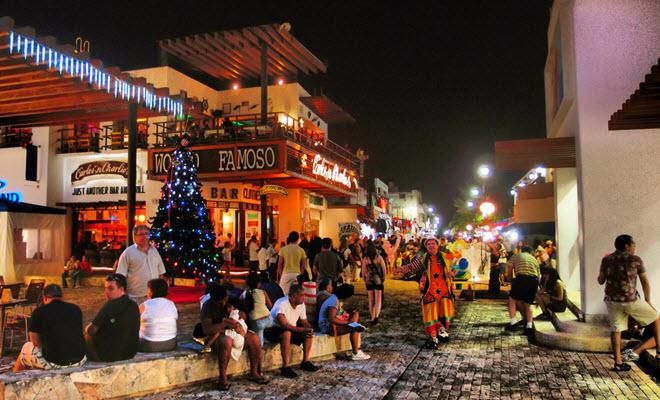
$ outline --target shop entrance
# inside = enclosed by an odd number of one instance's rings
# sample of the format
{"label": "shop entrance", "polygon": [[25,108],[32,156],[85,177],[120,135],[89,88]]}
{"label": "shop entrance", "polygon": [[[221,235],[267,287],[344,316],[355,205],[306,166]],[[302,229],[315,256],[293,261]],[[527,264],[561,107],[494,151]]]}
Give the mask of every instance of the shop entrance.
{"label": "shop entrance", "polygon": [[[83,256],[87,257],[88,261],[94,266],[113,267],[119,256],[126,246],[127,240],[127,209],[125,205],[117,205],[113,206],[75,206],[73,210],[72,243],[72,254],[79,259]],[[146,210],[144,202],[137,202],[136,207],[136,224],[146,223]]]}

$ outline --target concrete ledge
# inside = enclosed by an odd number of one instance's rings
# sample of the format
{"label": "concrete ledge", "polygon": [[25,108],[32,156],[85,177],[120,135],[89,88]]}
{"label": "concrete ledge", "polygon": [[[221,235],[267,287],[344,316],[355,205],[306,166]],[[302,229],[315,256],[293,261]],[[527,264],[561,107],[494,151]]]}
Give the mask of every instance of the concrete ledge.
{"label": "concrete ledge", "polygon": [[535,338],[537,343],[551,348],[573,351],[592,352],[611,352],[611,345],[609,335],[605,336],[595,335],[589,335],[577,332],[565,332],[557,331],[552,322],[546,321],[535,321]]}
{"label": "concrete ledge", "polygon": [[[65,399],[69,400],[88,399],[103,399],[142,395],[170,389],[195,383],[217,379],[218,375],[217,357],[215,353],[200,355],[192,350],[193,344],[184,344],[175,351],[164,353],[140,353],[132,360],[110,363],[89,363],[82,367],[51,371],[29,370],[14,374],[8,373],[0,376],[0,400],[12,400]],[[337,338],[316,334],[311,357],[315,360],[333,359],[335,353],[351,350],[349,334]],[[282,363],[279,345],[268,344],[264,347],[263,358],[263,369],[267,371],[279,368]],[[249,373],[249,363],[246,350],[238,361],[230,360],[227,373],[234,376]],[[292,365],[298,365],[302,360],[302,347],[292,346]]]}
{"label": "concrete ledge", "polygon": [[[105,283],[105,279],[108,274],[95,274],[90,276],[81,278],[81,286],[86,287],[104,287]],[[61,285],[62,281],[61,276],[46,276],[26,275],[23,279],[26,286],[29,284],[30,280],[35,279],[46,279],[46,285],[51,284],[56,284]]]}

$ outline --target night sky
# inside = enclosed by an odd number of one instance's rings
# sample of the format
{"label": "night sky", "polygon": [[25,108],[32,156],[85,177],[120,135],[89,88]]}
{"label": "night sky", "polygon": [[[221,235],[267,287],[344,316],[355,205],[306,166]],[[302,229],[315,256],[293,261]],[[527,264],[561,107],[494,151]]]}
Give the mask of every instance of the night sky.
{"label": "night sky", "polygon": [[[551,0],[493,0],[380,2],[374,1],[155,1],[2,1],[0,15],[13,16],[17,26],[33,26],[39,35],[53,35],[62,43],[73,43],[78,35],[90,40],[93,57],[126,70],[158,65],[157,39],[270,23],[291,22],[293,34],[309,49],[328,64],[328,74],[310,80],[306,87],[311,93],[323,91],[358,120],[355,125],[330,127],[330,138],[336,142],[366,149],[369,155],[367,174],[386,181],[394,180],[401,190],[420,189],[426,202],[437,205],[446,221],[453,213],[452,202],[469,184],[477,183],[475,169],[480,162],[494,160],[494,141],[545,136],[543,69],[547,52],[546,36]],[[511,201],[507,190],[521,174],[497,174],[487,188],[499,202]]]}

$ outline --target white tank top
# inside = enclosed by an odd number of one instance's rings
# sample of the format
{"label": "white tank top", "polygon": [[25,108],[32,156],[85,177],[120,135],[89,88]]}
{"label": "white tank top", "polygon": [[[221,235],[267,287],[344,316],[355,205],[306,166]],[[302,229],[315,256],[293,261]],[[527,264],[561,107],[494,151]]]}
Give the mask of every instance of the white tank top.
{"label": "white tank top", "polygon": [[141,315],[140,332],[140,338],[150,341],[157,342],[173,339],[177,336],[177,325],[178,313],[175,304],[170,300],[162,297],[147,300],[142,304],[144,309]]}

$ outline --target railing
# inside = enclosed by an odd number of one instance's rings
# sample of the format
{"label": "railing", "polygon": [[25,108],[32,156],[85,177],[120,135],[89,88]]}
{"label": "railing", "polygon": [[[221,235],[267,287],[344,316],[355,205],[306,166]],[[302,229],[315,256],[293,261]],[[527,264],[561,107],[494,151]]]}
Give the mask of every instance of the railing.
{"label": "railing", "polygon": [[26,145],[31,142],[32,134],[32,130],[28,128],[25,129],[21,128],[2,128],[0,131],[0,148],[21,147]]}
{"label": "railing", "polygon": [[[95,127],[86,127],[82,129],[78,127],[58,129],[58,153],[99,152],[102,150],[111,150],[126,149],[128,146],[128,132],[126,129],[116,130],[113,125],[106,125],[101,128]],[[137,147],[145,149],[148,147],[148,125],[141,122],[138,126]]]}
{"label": "railing", "polygon": [[71,128],[63,128],[58,130],[58,153],[65,153],[88,152],[100,152],[100,128],[96,127],[86,127],[84,130],[77,127]]}
{"label": "railing", "polygon": [[336,161],[344,164],[348,167],[358,169],[359,161],[356,155],[350,150],[330,140],[323,138],[298,127],[298,122],[288,114],[282,113],[269,113],[263,122],[259,114],[245,115],[223,120],[210,118],[206,119],[188,120],[186,125],[181,121],[159,122],[155,123],[155,147],[172,147],[176,145],[176,141],[183,133],[187,133],[192,144],[237,143],[255,141],[279,139],[286,139],[304,146]]}

